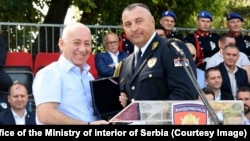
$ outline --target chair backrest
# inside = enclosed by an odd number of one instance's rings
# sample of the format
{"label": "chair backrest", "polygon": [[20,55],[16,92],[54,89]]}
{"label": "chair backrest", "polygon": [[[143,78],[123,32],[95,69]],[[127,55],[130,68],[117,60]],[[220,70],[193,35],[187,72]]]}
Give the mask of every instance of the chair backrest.
{"label": "chair backrest", "polygon": [[33,72],[35,76],[37,72],[42,68],[46,66],[55,61],[57,61],[60,55],[60,53],[58,52],[50,53],[40,52],[36,55],[34,63],[34,70]]}
{"label": "chair backrest", "polygon": [[91,68],[90,67],[90,72],[96,80],[98,76],[98,74],[95,63],[95,54],[91,54],[88,59],[87,62],[88,66],[89,64]]}
{"label": "chair backrest", "polygon": [[6,62],[5,63],[5,67],[26,67],[32,71],[33,73],[33,59],[31,54],[27,52],[7,52]]}
{"label": "chair backrest", "polygon": [[32,90],[32,86],[34,78],[33,72],[25,70],[21,70],[14,67],[5,67],[4,69],[7,74],[9,75],[13,82],[13,83],[16,82],[20,82],[24,84],[27,88],[28,89],[28,93],[31,95],[33,93]]}

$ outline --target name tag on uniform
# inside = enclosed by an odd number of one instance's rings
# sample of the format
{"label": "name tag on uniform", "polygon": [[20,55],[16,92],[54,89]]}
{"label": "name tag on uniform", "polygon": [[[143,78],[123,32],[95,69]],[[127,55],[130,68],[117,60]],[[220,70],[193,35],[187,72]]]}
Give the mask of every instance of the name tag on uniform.
{"label": "name tag on uniform", "polygon": [[[174,66],[177,67],[182,67],[182,62],[181,64],[180,59],[176,58],[178,59],[174,59]],[[189,60],[188,59],[184,59],[184,64],[187,66],[189,66]]]}

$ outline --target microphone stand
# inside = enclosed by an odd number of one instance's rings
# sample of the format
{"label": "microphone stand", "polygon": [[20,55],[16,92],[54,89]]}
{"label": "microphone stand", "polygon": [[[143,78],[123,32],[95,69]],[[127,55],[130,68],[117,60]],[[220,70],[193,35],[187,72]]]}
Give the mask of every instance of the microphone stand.
{"label": "microphone stand", "polygon": [[[224,122],[220,121],[215,112],[212,108],[205,96],[204,92],[203,92],[198,83],[195,76],[193,71],[190,66],[189,63],[190,62],[186,62],[187,63],[189,64],[186,66],[185,62],[186,57],[182,49],[178,49],[180,50],[176,51],[179,57],[180,58],[178,58],[185,70],[192,82],[198,93],[201,98],[201,99],[208,111],[211,117],[214,122],[215,125],[222,125],[223,123]],[[169,45],[176,46],[172,44],[171,44]],[[175,46],[174,48],[176,48]]]}

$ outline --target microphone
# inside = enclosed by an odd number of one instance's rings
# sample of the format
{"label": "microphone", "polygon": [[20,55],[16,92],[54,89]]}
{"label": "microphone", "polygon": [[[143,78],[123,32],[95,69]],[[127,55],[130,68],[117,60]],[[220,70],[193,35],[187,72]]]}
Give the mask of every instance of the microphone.
{"label": "microphone", "polygon": [[184,44],[182,41],[176,38],[172,38],[168,40],[167,39],[167,44],[176,51],[178,55],[182,58],[185,58],[185,55],[183,51],[179,46],[178,43],[180,43]]}

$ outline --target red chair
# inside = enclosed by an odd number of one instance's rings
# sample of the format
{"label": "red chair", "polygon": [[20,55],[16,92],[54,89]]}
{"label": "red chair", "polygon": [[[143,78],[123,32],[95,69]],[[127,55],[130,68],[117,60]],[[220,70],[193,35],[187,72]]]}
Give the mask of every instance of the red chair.
{"label": "red chair", "polygon": [[96,80],[98,76],[98,74],[95,64],[95,54],[91,54],[88,59],[87,62],[88,66],[89,64],[91,68],[90,67],[90,72]]}
{"label": "red chair", "polygon": [[5,67],[26,67],[32,71],[33,73],[33,59],[31,54],[27,52],[8,52],[7,55],[5,65]]}
{"label": "red chair", "polygon": [[26,52],[8,52],[7,55],[4,69],[6,72],[11,78],[13,82],[20,82],[26,85],[27,88],[30,95],[31,94],[32,96],[32,85],[34,77],[33,70],[33,59],[31,54]]}
{"label": "red chair", "polygon": [[57,61],[60,55],[60,53],[58,52],[50,53],[40,52],[36,55],[34,63],[34,70],[33,72],[35,76],[37,72],[42,68],[46,66],[55,61]]}

